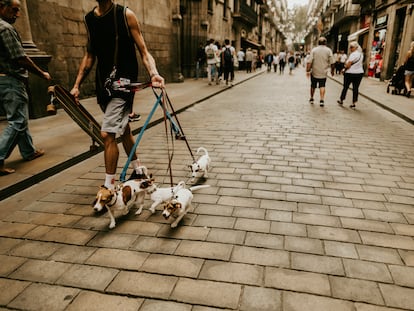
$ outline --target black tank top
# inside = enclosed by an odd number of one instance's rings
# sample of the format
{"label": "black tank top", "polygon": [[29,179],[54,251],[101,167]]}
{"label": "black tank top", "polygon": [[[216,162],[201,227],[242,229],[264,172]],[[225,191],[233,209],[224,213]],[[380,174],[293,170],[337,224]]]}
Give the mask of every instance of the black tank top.
{"label": "black tank top", "polygon": [[412,71],[414,71],[414,53],[407,61],[405,65],[405,70]]}
{"label": "black tank top", "polygon": [[117,69],[117,78],[127,78],[136,83],[138,76],[138,63],[136,55],[135,44],[133,39],[130,34],[125,15],[126,8],[120,5],[113,5],[111,9],[103,16],[96,16],[93,10],[84,17],[88,32],[88,51],[97,57],[96,83],[98,103],[106,105],[100,101],[105,101],[105,93],[103,86],[105,79],[109,77],[114,65],[114,57],[116,41],[116,35],[114,11],[116,8],[116,16],[118,28],[118,46]]}

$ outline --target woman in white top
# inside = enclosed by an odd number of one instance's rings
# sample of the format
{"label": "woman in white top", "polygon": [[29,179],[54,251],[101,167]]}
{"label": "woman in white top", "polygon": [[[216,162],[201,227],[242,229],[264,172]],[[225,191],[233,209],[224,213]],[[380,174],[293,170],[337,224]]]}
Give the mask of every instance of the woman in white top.
{"label": "woman in white top", "polygon": [[343,101],[345,100],[348,89],[351,83],[353,87],[353,101],[350,107],[355,108],[358,100],[359,88],[364,73],[363,64],[363,56],[361,48],[357,42],[354,41],[349,44],[351,53],[345,64],[345,68],[343,69],[344,75],[344,82],[343,87],[340,98],[338,101],[338,104],[343,105]]}

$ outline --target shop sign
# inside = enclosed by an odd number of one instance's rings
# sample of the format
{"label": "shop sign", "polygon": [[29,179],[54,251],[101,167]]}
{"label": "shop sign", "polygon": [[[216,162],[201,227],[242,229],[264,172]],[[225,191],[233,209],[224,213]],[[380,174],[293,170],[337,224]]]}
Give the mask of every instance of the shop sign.
{"label": "shop sign", "polygon": [[385,16],[378,17],[376,20],[376,27],[378,27],[385,26],[387,23],[387,19],[388,15],[383,15]]}

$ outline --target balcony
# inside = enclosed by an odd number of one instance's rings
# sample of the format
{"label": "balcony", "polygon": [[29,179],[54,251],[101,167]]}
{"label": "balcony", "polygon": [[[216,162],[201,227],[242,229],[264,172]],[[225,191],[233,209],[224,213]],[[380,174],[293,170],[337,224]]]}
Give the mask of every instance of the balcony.
{"label": "balcony", "polygon": [[325,9],[326,13],[330,14],[331,13],[335,12],[338,7],[340,6],[341,2],[340,0],[331,0],[326,4]]}
{"label": "balcony", "polygon": [[256,26],[257,24],[257,14],[251,7],[247,5],[243,2],[241,2],[237,11],[237,8],[235,8],[235,12],[233,14],[233,18],[234,20],[244,24],[248,24],[252,26]]}
{"label": "balcony", "polygon": [[340,23],[347,22],[347,21],[359,18],[360,14],[360,9],[350,9],[345,7],[341,7],[338,11],[338,12],[334,14],[334,25],[336,25]]}

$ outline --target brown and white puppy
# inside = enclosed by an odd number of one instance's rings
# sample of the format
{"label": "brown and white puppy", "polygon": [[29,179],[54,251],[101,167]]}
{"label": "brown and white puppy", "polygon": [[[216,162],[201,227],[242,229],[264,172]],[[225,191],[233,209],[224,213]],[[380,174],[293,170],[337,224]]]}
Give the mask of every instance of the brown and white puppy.
{"label": "brown and white puppy", "polygon": [[145,179],[143,180],[129,180],[124,183],[119,185],[115,190],[111,190],[103,186],[101,186],[96,196],[93,206],[95,211],[101,211],[104,207],[107,209],[110,219],[109,229],[114,228],[116,224],[114,215],[115,211],[119,211],[123,215],[128,214],[130,209],[137,201],[142,200],[145,195],[145,189],[154,181],[150,179]]}
{"label": "brown and white puppy", "polygon": [[196,186],[188,188],[181,188],[177,190],[173,199],[165,204],[164,209],[162,214],[165,219],[169,219],[170,216],[173,215],[177,217],[175,221],[171,224],[171,228],[175,228],[191,207],[193,196],[193,191],[204,188],[211,187],[208,185],[199,185],[201,186]]}
{"label": "brown and white puppy", "polygon": [[197,150],[197,154],[199,154],[201,150],[205,153],[195,162],[190,165],[190,167],[192,174],[191,178],[192,176],[191,182],[194,182],[195,178],[199,178],[201,177],[208,178],[208,171],[211,160],[209,156],[208,151],[203,147],[199,147]]}
{"label": "brown and white puppy", "polygon": [[[156,213],[155,212],[156,207],[160,204],[164,202],[166,202],[172,199],[177,191],[182,188],[185,188],[185,183],[184,181],[180,181],[176,186],[172,187],[164,188],[160,188],[158,187],[154,184],[150,185],[146,190],[146,193],[150,195],[151,199],[153,202],[150,208],[149,209],[152,214]],[[137,215],[141,214],[143,208],[142,204],[138,210],[137,210],[135,214]]]}

